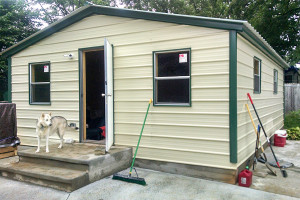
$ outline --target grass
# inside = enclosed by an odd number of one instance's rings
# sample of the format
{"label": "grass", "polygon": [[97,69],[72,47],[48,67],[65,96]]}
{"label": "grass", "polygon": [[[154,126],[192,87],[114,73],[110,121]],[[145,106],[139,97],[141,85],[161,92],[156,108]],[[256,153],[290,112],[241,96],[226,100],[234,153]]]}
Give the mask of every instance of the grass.
{"label": "grass", "polygon": [[294,140],[300,140],[300,110],[296,111],[291,112],[285,116],[285,121],[284,128],[287,129],[287,133],[288,135],[287,139]]}

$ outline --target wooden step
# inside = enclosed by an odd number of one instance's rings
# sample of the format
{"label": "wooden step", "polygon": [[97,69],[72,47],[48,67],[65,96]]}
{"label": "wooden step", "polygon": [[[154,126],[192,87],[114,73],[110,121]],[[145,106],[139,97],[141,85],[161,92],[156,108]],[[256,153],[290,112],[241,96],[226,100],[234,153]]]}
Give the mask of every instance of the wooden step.
{"label": "wooden step", "polygon": [[6,158],[8,157],[15,156],[17,152],[17,147],[3,147],[5,148],[0,148],[0,159]]}

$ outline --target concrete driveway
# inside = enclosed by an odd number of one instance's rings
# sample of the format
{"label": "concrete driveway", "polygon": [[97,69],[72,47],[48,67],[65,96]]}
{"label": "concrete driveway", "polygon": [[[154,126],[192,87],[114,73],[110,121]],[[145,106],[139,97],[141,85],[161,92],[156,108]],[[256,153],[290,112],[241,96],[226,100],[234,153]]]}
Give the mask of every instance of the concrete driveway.
{"label": "concrete driveway", "polygon": [[[165,199],[179,200],[188,199],[216,199],[221,200],[264,199],[268,199],[272,200],[279,199],[285,200],[290,199],[297,199],[292,197],[256,190],[218,182],[200,179],[165,173],[142,169],[137,169],[140,176],[145,178],[148,186],[142,186],[135,184],[114,180],[109,177],[93,183],[77,190],[71,193],[68,193],[52,189],[21,182],[15,181],[0,177],[0,200],[50,200],[83,200],[87,199],[92,200],[122,200]],[[124,171],[121,173],[125,173],[129,171]]]}

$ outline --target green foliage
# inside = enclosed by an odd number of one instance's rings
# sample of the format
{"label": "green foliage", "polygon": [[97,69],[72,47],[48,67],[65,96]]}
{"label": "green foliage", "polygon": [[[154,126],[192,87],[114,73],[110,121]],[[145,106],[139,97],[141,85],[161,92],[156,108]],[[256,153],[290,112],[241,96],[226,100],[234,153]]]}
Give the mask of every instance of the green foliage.
{"label": "green foliage", "polygon": [[158,0],[120,0],[127,7],[136,9],[161,12],[204,16],[209,17],[226,18],[243,20],[247,20],[286,61],[293,65],[300,61],[300,19],[299,15],[300,11],[300,0]]}
{"label": "green foliage", "polygon": [[300,127],[294,127],[296,128],[291,128],[287,130],[287,135],[288,133],[287,138],[289,140],[300,140]]}
{"label": "green foliage", "polygon": [[285,115],[285,119],[284,122],[285,120],[284,128],[287,129],[298,127],[300,127],[300,110],[296,111],[295,111],[288,113],[290,114]]}
{"label": "green foliage", "polygon": [[36,11],[40,12],[41,18],[44,21],[49,24],[50,24],[65,16],[69,14],[75,10],[85,5],[90,4],[100,5],[109,6],[110,4],[115,5],[115,0],[89,0],[91,1],[83,0],[75,0],[77,1],[71,0],[54,0],[56,1],[50,0],[32,0],[30,5],[38,5],[39,7]]}
{"label": "green foliage", "polygon": [[[38,30],[40,23],[34,20],[38,20],[38,13],[32,12],[28,7],[28,3],[24,0],[0,0],[0,51],[2,51],[34,33]],[[5,57],[0,56],[0,101],[3,100],[3,95],[7,88],[7,61]]]}

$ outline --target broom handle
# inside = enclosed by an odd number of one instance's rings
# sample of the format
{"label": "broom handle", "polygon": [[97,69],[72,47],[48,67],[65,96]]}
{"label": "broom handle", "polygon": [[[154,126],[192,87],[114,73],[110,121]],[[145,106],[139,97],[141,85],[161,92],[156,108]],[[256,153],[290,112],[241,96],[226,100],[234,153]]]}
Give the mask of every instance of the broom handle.
{"label": "broom handle", "polygon": [[281,166],[280,166],[276,156],[275,155],[275,154],[272,147],[271,143],[266,133],[261,121],[254,105],[251,97],[249,93],[247,93],[247,95],[252,105],[252,107],[253,107],[259,122],[261,127],[268,142],[272,153],[277,165],[281,171]]}
{"label": "broom handle", "polygon": [[144,127],[147,117],[150,106],[152,102],[152,99],[150,99],[149,102],[146,114],[144,120],[143,124],[139,138],[137,146],[135,152],[131,166],[129,174],[130,177],[132,173],[132,171],[134,164],[138,149],[140,142]]}
{"label": "broom handle", "polygon": [[[248,104],[245,104],[249,114],[252,124],[254,128],[255,132],[258,138],[258,132],[255,125],[254,121],[249,108]],[[263,153],[264,151],[264,149],[262,145],[261,144],[260,140],[259,139],[259,143],[261,147],[262,151]]]}

